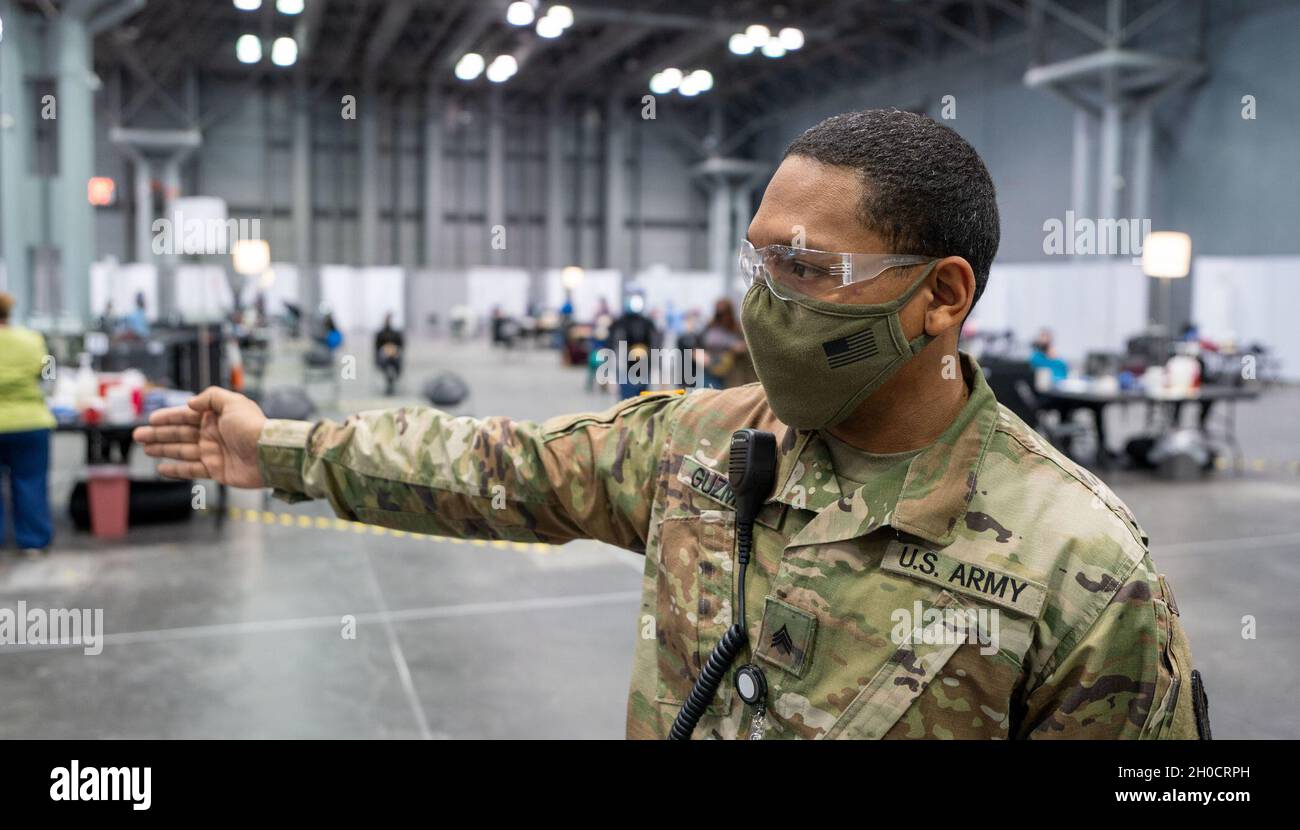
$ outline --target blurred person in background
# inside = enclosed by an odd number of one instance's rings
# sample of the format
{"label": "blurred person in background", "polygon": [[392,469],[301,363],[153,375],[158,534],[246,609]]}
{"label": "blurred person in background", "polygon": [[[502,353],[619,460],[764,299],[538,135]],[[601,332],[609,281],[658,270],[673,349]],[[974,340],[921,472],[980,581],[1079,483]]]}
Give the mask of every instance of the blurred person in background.
{"label": "blurred person in background", "polygon": [[[47,489],[51,436],[55,421],[47,406],[39,383],[47,352],[43,336],[37,332],[10,324],[14,306],[14,297],[0,292],[0,481],[8,479],[8,506],[12,513],[15,540],[18,548],[29,554],[39,554],[48,548],[52,539],[52,526]],[[5,502],[0,498],[0,542],[6,537]]]}
{"label": "blurred person in background", "polygon": [[392,312],[385,315],[384,324],[375,337],[375,357],[376,365],[385,377],[386,395],[393,395],[402,370],[402,358],[404,347],[404,338],[402,333],[394,328],[392,322]]}
{"label": "blurred person in background", "polygon": [[703,337],[701,313],[698,309],[692,308],[683,315],[680,330],[677,335],[675,344],[681,367],[681,378],[683,386],[704,385],[703,371],[701,367],[701,357],[703,353]]}
{"label": "blurred person in background", "polygon": [[586,390],[590,392],[595,390],[598,370],[603,363],[603,350],[609,347],[609,332],[614,320],[607,300],[603,296],[598,299],[597,309],[591,323],[590,347],[588,353],[587,367]]}
{"label": "blurred person in background", "polygon": [[1064,379],[1068,376],[1068,364],[1056,356],[1056,352],[1053,343],[1053,334],[1050,328],[1041,328],[1031,345],[1030,365],[1036,370],[1046,369],[1050,372],[1053,380],[1058,381]]}
{"label": "blurred person in background", "polygon": [[[619,359],[625,358],[619,374],[620,397],[624,399],[636,397],[643,391],[649,390],[650,350],[659,348],[661,334],[652,320],[643,313],[645,300],[641,293],[632,293],[628,296],[625,313],[610,325],[607,348],[619,353],[621,344],[625,344],[623,353],[619,355]],[[638,371],[634,380],[633,366],[637,361],[642,361],[644,377]]]}
{"label": "blurred person in background", "polygon": [[325,347],[331,355],[343,343],[343,337],[330,311],[326,311],[323,316],[318,334],[316,339],[319,344]]}
{"label": "blurred person in background", "polygon": [[734,312],[734,307],[730,300],[723,298],[716,303],[713,316],[703,333],[702,345],[707,355],[704,379],[705,387],[719,389],[740,386],[758,380],[749,357],[744,337]]}
{"label": "blurred person in background", "polygon": [[122,319],[123,333],[129,336],[141,339],[149,338],[151,329],[146,310],[146,301],[143,292],[137,292],[135,300],[135,308]]}
{"label": "blurred person in background", "polygon": [[113,304],[111,300],[106,303],[103,313],[95,320],[93,326],[95,330],[111,335],[115,331],[116,319]]}

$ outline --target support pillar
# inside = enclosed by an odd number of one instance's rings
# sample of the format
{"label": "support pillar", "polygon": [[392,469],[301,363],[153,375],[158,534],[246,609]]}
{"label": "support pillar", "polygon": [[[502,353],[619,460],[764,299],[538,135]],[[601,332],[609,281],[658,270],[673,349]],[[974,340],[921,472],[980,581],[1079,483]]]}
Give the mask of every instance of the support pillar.
{"label": "support pillar", "polygon": [[0,241],[2,245],[5,270],[3,288],[16,299],[18,319],[25,319],[31,312],[32,296],[30,254],[31,239],[30,214],[24,207],[31,203],[28,176],[30,162],[25,113],[29,111],[24,78],[23,51],[20,47],[26,34],[25,22],[10,0],[0,0],[0,16],[4,20],[6,42],[0,49],[0,138]]}
{"label": "support pillar", "polygon": [[318,306],[320,297],[319,280],[313,256],[313,206],[311,186],[312,151],[311,124],[311,100],[305,77],[301,73],[295,78],[292,133],[292,221],[294,232],[294,257],[299,273],[300,302],[303,308],[313,309]]}
{"label": "support pillar", "polygon": [[[502,95],[499,87],[492,90],[488,102],[487,135],[487,152],[485,170],[485,218],[488,255],[486,261],[500,265],[506,261],[506,251],[497,249],[493,244],[496,238],[495,228],[506,226],[505,185],[505,130]],[[507,229],[506,244],[510,244],[510,235]]]}
{"label": "support pillar", "polygon": [[378,121],[379,95],[375,83],[370,78],[363,81],[363,94],[358,106],[359,150],[359,196],[358,200],[359,234],[358,265],[372,266],[377,264],[378,219]]}
{"label": "support pillar", "polygon": [[614,94],[607,102],[605,123],[604,180],[605,187],[604,234],[604,267],[619,269],[625,282],[629,277],[626,225],[626,126],[620,98]]}
{"label": "support pillar", "polygon": [[[53,184],[53,215],[57,217],[52,236],[60,251],[63,316],[76,325],[90,323],[90,267],[95,249],[95,215],[87,197],[87,185],[94,172],[94,109],[92,88],[91,41],[84,19],[65,12],[54,22],[53,33],[58,56],[57,84],[59,176]],[[26,131],[25,118],[20,117],[18,128]]]}
{"label": "support pillar", "polygon": [[546,212],[545,219],[546,261],[551,267],[560,268],[570,264],[569,248],[566,244],[566,206],[563,152],[564,130],[562,103],[558,97],[553,97],[548,101],[546,156]]}
{"label": "support pillar", "polygon": [[443,240],[444,208],[443,204],[444,176],[443,156],[444,146],[442,99],[436,83],[432,82],[426,98],[424,121],[424,182],[423,214],[424,266],[433,269],[446,262]]}

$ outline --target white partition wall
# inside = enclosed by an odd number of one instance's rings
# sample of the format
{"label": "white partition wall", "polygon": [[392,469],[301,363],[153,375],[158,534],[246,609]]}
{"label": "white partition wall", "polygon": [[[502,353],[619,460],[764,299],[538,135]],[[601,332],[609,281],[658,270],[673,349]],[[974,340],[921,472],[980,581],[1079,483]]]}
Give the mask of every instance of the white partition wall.
{"label": "white partition wall", "polygon": [[[617,314],[622,305],[622,273],[615,269],[589,269],[584,271],[583,278],[572,291],[575,319],[582,321],[594,319],[602,298],[612,313]],[[546,308],[557,310],[564,304],[565,290],[562,282],[560,269],[551,269],[544,272],[544,292]]]}
{"label": "white partition wall", "polygon": [[114,314],[120,317],[134,309],[136,293],[144,293],[147,312],[150,317],[156,317],[158,310],[158,273],[156,265],[143,263],[120,263],[113,261],[100,261],[92,264],[90,269],[91,315],[98,316],[104,313],[108,304],[112,303]]}
{"label": "white partition wall", "polygon": [[662,267],[653,267],[637,274],[636,284],[644,290],[648,309],[657,309],[666,315],[670,310],[679,316],[693,309],[698,310],[706,320],[711,317],[716,302],[725,296],[725,286],[722,279],[713,271],[693,271],[675,270]]}
{"label": "white partition wall", "polygon": [[361,269],[362,290],[364,297],[364,306],[365,316],[363,326],[366,330],[377,330],[382,328],[386,315],[392,314],[393,326],[399,329],[405,328],[405,270],[400,267],[370,267]]}
{"label": "white partition wall", "polygon": [[1011,263],[994,265],[985,292],[971,315],[970,323],[981,331],[1012,331],[1019,342],[1029,342],[1041,328],[1051,328],[1059,356],[1071,362],[1081,361],[1089,351],[1123,351],[1128,339],[1146,328],[1149,280],[1138,266],[1127,261],[1100,259],[1096,261],[1049,263]]}
{"label": "white partition wall", "polygon": [[1289,380],[1300,380],[1300,328],[1295,321],[1295,309],[1300,307],[1300,257],[1196,257],[1194,263],[1193,276],[1192,318],[1199,328],[1202,337],[1216,341],[1232,341],[1243,347],[1258,343],[1270,349],[1280,361],[1280,375]]}
{"label": "white partition wall", "polygon": [[529,294],[529,272],[523,269],[487,267],[470,268],[466,275],[468,287],[467,304],[472,312],[483,318],[489,317],[494,309],[499,308],[507,315],[522,316],[526,313]]}
{"label": "white partition wall", "polygon": [[268,273],[258,277],[246,277],[241,284],[239,293],[243,307],[252,309],[259,294],[265,296],[267,314],[273,316],[284,314],[286,302],[296,305],[300,302],[299,272],[297,264],[288,263],[273,263]]}
{"label": "white partition wall", "polygon": [[393,313],[395,327],[404,327],[405,291],[405,271],[399,267],[380,267],[358,268],[350,266],[326,265],[320,268],[322,302],[328,306],[338,327],[344,331],[372,331],[381,328],[385,314]]}
{"label": "white partition wall", "polygon": [[448,269],[421,269],[407,274],[407,304],[406,327],[409,332],[423,336],[432,335],[439,331],[445,331],[453,308],[466,305],[468,298],[468,284],[463,271]]}
{"label": "white partition wall", "polygon": [[224,318],[234,305],[227,269],[224,265],[187,263],[177,265],[174,276],[176,310],[186,322],[216,322]]}

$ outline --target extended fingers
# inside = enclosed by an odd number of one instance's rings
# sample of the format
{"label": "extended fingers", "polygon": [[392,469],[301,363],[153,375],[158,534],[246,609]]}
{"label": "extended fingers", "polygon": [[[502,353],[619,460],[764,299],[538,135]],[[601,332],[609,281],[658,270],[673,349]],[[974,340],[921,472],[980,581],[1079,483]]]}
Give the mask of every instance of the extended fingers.
{"label": "extended fingers", "polygon": [[143,451],[147,456],[163,458],[181,461],[196,461],[200,459],[198,445],[194,443],[148,443],[143,445]]}
{"label": "extended fingers", "polygon": [[202,419],[202,414],[186,406],[159,409],[150,415],[149,422],[152,426],[173,425],[182,425],[199,426]]}
{"label": "extended fingers", "polygon": [[198,441],[199,435],[199,430],[196,426],[182,425],[175,426],[152,426],[136,428],[133,432],[133,439],[139,443],[146,444],[176,442],[183,443],[194,443]]}
{"label": "extended fingers", "polygon": [[196,479],[208,477],[208,471],[202,463],[195,461],[177,463],[163,463],[158,466],[158,473],[166,478],[181,479]]}

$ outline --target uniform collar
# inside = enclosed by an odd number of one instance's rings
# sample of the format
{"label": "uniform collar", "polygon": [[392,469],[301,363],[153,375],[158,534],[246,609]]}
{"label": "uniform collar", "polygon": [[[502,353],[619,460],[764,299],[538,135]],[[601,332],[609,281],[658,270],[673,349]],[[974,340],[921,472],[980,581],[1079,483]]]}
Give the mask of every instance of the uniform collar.
{"label": "uniform collar", "polygon": [[788,429],[783,438],[777,480],[782,483],[774,500],[796,508],[814,511],[819,514],[793,538],[790,546],[835,542],[862,536],[887,525],[941,547],[951,544],[974,496],[980,467],[998,420],[998,405],[974,357],[961,353],[961,367],[971,393],[964,407],[942,435],[911,460],[904,483],[892,509],[875,515],[859,493],[843,494],[834,473],[828,446],[815,431]]}

